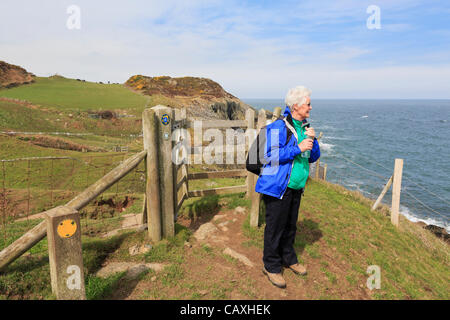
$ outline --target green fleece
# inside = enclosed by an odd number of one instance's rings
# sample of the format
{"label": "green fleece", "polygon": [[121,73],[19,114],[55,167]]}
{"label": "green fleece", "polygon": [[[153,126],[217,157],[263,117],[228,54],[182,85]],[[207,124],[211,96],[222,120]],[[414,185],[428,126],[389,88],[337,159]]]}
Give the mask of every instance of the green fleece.
{"label": "green fleece", "polygon": [[[298,190],[299,189],[304,188],[309,174],[309,158],[302,158],[300,153],[294,159],[293,167],[291,173],[288,185],[289,188]],[[305,133],[305,129],[302,125],[302,122],[292,118],[294,125],[294,127],[297,133],[298,137],[298,144],[302,141],[307,137]]]}

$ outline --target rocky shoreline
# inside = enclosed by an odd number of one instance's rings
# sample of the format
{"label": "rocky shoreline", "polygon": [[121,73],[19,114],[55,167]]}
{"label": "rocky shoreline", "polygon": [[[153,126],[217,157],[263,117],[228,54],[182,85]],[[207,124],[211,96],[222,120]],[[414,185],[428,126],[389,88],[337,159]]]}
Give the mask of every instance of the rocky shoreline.
{"label": "rocky shoreline", "polygon": [[450,244],[450,236],[446,230],[445,228],[430,224],[429,225],[421,221],[416,222],[414,223],[425,229],[431,232],[437,237],[444,241],[445,243]]}

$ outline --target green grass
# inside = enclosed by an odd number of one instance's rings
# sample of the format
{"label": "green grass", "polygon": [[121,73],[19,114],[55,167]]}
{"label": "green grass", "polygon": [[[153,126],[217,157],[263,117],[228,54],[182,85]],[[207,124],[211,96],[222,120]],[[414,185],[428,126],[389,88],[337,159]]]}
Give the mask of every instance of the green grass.
{"label": "green grass", "polygon": [[[153,98],[140,95],[121,85],[111,85],[77,81],[60,77],[51,77],[47,78],[37,78],[35,83],[14,88],[0,90],[0,97],[25,101],[32,103],[32,107],[18,103],[6,101],[0,101],[0,131],[39,132],[50,133],[54,132],[89,133],[89,135],[81,136],[55,136],[65,140],[89,146],[110,150],[115,146],[129,146],[130,150],[142,149],[141,142],[136,143],[136,138],[129,135],[138,135],[141,131],[141,114],[146,106],[153,106],[157,101],[153,102]],[[110,120],[89,118],[88,113],[101,110],[110,110],[120,114],[125,112],[132,117]]]}
{"label": "green grass", "polygon": [[[402,218],[399,229],[393,227],[388,216],[381,211],[370,212],[370,201],[355,193],[329,183],[309,181],[301,206],[295,247],[301,262],[315,263],[324,280],[318,279],[314,291],[307,293],[309,297],[317,299],[340,299],[342,292],[357,291],[364,287],[368,276],[366,272],[368,265],[378,265],[381,269],[381,289],[371,291],[370,296],[375,299],[449,299],[448,285],[450,278],[448,271],[449,251],[447,246],[428,232]],[[168,267],[158,275],[159,290],[145,290],[142,296],[160,299],[183,298],[202,299],[199,290],[208,289],[210,298],[221,299],[228,297],[231,289],[228,283],[214,282],[209,285],[184,283],[186,293],[181,292],[174,297],[160,288],[175,290],[187,275],[188,267],[184,265],[185,253],[184,242],[188,240],[191,234],[189,230],[176,223],[176,236],[156,243],[148,253],[138,257],[130,257],[127,250],[133,243],[146,243],[145,233],[125,233],[109,239],[83,237],[83,256],[86,274],[86,288],[89,299],[107,299],[122,281],[123,275],[117,274],[105,279],[95,278],[95,273],[106,260],[158,262],[169,263]],[[34,247],[32,254],[21,258],[8,267],[6,274],[0,276],[0,299],[53,299],[49,285],[49,273],[46,240]],[[233,208],[238,204],[248,208],[250,204],[239,194],[197,199],[197,212],[200,216],[219,203],[224,207]],[[250,228],[248,216],[241,229],[248,239],[244,245],[262,248],[264,224],[263,218],[258,228]],[[193,249],[193,254],[203,261],[217,257],[234,266],[235,260],[206,246]],[[22,223],[13,223],[7,238],[10,243],[33,225]],[[240,293],[248,292],[251,286],[242,287]],[[144,275],[144,280],[149,280],[151,275]],[[315,280],[308,276],[303,281]],[[262,209],[259,217],[264,218]]]}
{"label": "green grass", "polygon": [[[53,112],[43,112],[40,110],[28,108],[22,105],[5,101],[0,101],[0,127],[1,131],[17,131],[24,132],[22,131],[45,132],[54,132],[59,131],[63,128],[63,124],[55,120],[58,119],[58,114]],[[0,91],[0,94],[4,91]]]}
{"label": "green grass", "polygon": [[[50,270],[48,261],[47,240],[43,239],[27,253],[7,267],[4,273],[0,275],[0,298],[11,299],[55,299],[51,292],[50,275]],[[109,255],[119,248],[126,235],[121,235],[106,239],[101,239],[86,237],[82,237],[83,247],[83,260],[85,275],[86,294],[89,299],[101,299],[110,294],[114,288],[114,284],[124,275],[115,275],[105,279],[99,278],[94,276],[95,272],[99,270],[102,264]],[[12,240],[23,234],[17,228],[15,235],[10,238]],[[19,222],[18,228],[24,224]]]}
{"label": "green grass", "polygon": [[104,299],[112,294],[117,287],[119,282],[124,276],[127,272],[120,272],[106,278],[102,278],[90,275],[87,276],[85,287],[86,285],[86,300],[99,300]]}
{"label": "green grass", "polygon": [[72,79],[60,77],[49,77],[47,78],[37,77],[35,83],[14,88],[0,90],[0,97],[14,98],[29,101],[35,104],[51,107],[56,107],[61,110],[101,110],[130,109],[138,109],[142,111],[148,100],[146,97],[133,92],[121,84],[101,84],[89,82],[83,82]]}
{"label": "green grass", "polygon": [[[401,299],[448,299],[450,296],[447,285],[450,281],[450,276],[448,272],[449,248],[430,233],[402,218],[400,228],[393,227],[389,217],[385,215],[386,210],[373,212],[370,209],[371,202],[356,192],[351,192],[339,186],[323,182],[309,181],[301,205],[299,222],[302,232],[297,236],[296,245],[298,252],[305,250],[310,257],[322,261],[326,259],[320,253],[336,247],[336,261],[345,260],[351,267],[346,277],[349,284],[355,287],[357,283],[364,283],[368,276],[365,271],[369,265],[378,265],[381,269],[381,289],[374,292],[374,298],[384,299],[388,298]],[[331,284],[336,284],[336,275],[322,267]],[[333,260],[324,263],[332,264]]]}
{"label": "green grass", "polygon": [[175,224],[175,236],[161,241],[156,244],[149,252],[145,254],[145,262],[161,262],[182,263],[184,260],[184,242],[188,240],[191,234],[190,230],[178,224]]}

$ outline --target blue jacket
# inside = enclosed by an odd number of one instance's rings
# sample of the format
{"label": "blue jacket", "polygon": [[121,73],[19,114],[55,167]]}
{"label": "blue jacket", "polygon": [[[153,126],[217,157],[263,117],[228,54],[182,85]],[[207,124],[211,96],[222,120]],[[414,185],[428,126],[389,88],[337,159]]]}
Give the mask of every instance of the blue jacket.
{"label": "blue jacket", "polygon": [[[298,136],[293,124],[292,117],[289,107],[286,107],[284,114],[284,119],[279,119],[266,126],[266,143],[264,151],[264,164],[260,175],[257,181],[255,189],[256,192],[282,199],[288,185],[292,169],[295,156],[301,153],[298,143]],[[314,139],[313,146],[309,160],[309,164],[315,162],[320,156],[320,149],[317,139]],[[287,130],[291,130],[292,134],[288,142],[286,141],[287,135]]]}

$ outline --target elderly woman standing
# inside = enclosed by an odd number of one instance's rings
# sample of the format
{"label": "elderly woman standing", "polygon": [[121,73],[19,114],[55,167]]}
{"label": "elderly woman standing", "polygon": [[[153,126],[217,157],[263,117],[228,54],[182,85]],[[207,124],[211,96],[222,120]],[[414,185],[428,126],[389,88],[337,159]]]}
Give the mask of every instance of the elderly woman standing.
{"label": "elderly woman standing", "polygon": [[276,120],[266,127],[266,147],[264,151],[265,164],[257,181],[255,191],[263,194],[266,210],[266,225],[264,233],[263,272],[274,285],[281,288],[286,288],[286,283],[282,275],[282,267],[288,268],[297,274],[306,274],[306,268],[299,264],[296,253],[293,246],[295,239],[300,202],[309,173],[309,163],[315,162],[320,156],[319,144],[315,137],[314,129],[310,127],[306,119],[310,116],[311,106],[310,99],[311,91],[303,86],[298,86],[288,91],[285,101],[287,106],[284,112],[284,118]]}

